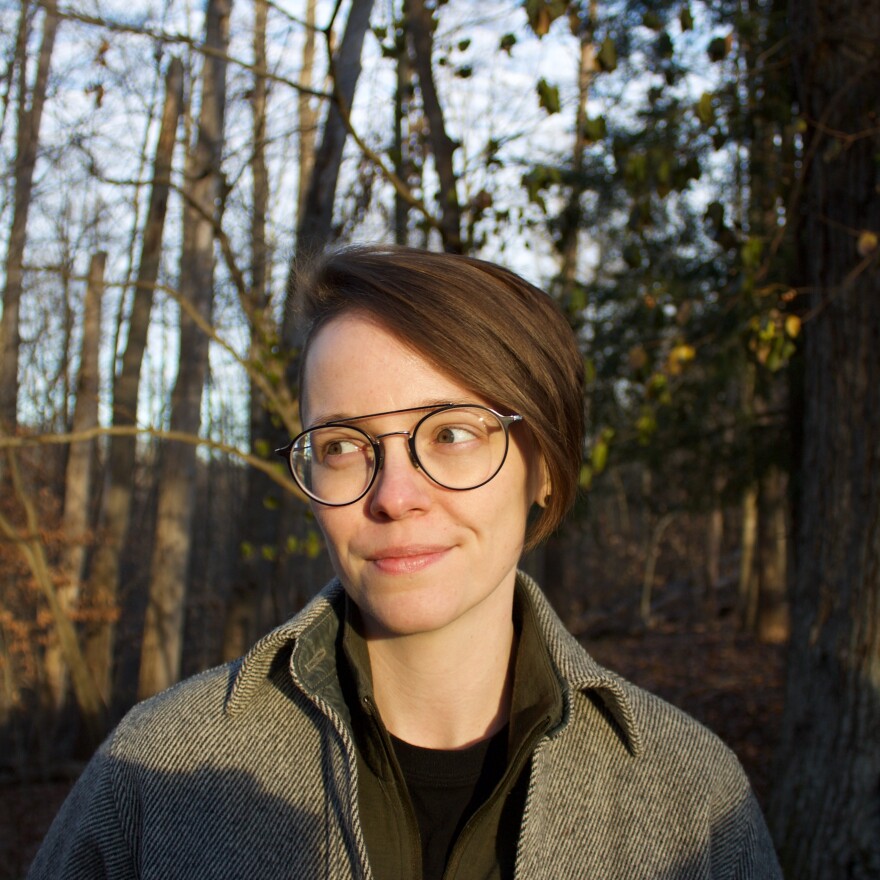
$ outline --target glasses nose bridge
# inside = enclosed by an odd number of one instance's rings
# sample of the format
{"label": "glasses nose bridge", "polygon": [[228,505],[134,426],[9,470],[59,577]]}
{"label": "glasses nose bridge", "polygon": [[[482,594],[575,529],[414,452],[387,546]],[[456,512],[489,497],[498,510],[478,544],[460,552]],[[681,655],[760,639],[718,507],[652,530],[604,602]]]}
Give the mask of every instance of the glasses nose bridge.
{"label": "glasses nose bridge", "polygon": [[376,471],[380,470],[384,466],[385,450],[385,445],[381,441],[388,437],[397,436],[403,436],[407,438],[407,444],[410,460],[414,468],[420,469],[420,463],[415,451],[414,435],[415,431],[401,431],[384,432],[373,437],[375,443],[378,448],[378,453],[376,461]]}

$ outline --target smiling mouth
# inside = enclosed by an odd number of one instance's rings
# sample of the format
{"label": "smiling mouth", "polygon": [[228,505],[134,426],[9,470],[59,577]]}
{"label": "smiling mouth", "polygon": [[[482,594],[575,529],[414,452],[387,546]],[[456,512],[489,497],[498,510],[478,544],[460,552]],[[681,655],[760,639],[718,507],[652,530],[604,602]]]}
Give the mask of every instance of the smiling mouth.
{"label": "smiling mouth", "polygon": [[409,547],[388,548],[368,556],[368,561],[384,573],[414,573],[430,566],[441,559],[447,553],[450,548],[443,546],[407,546]]}

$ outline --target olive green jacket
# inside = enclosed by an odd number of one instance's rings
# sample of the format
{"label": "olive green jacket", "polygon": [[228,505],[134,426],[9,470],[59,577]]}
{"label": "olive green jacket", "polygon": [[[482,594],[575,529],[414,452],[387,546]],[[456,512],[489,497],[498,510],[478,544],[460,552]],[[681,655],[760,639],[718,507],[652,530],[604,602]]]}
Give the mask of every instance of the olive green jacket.
{"label": "olive green jacket", "polygon": [[[194,677],[132,709],[92,759],[56,818],[30,871],[29,878],[141,880],[263,878],[372,878],[358,808],[357,757],[336,671],[336,653],[344,605],[341,586],[335,581],[294,618],[266,636],[241,660]],[[598,666],[563,627],[534,583],[521,574],[563,689],[563,719],[543,735],[534,750],[516,857],[517,878],[593,878],[597,880],[661,880],[782,878],[768,832],[747,780],[735,757],[716,737],[680,711]]]}

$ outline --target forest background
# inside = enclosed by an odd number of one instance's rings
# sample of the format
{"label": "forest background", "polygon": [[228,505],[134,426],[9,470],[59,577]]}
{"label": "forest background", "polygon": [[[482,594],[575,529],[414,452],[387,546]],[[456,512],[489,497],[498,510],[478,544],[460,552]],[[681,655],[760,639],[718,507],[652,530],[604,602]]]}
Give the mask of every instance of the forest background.
{"label": "forest background", "polygon": [[[537,574],[564,620],[600,656],[624,645],[645,685],[676,668],[666,643],[651,655],[657,633],[677,633],[686,658],[681,674],[716,686],[698,646],[721,638],[725,674],[738,694],[739,755],[754,774],[788,878],[877,878],[880,870],[880,295],[878,280],[880,148],[880,0],[594,0],[381,0],[206,0],[204,8],[173,0],[137,3],[40,1],[0,6],[0,229],[4,243],[0,362],[0,770],[7,821],[0,823],[0,872],[19,877],[29,845],[7,839],[23,797],[47,798],[45,821],[95,745],[129,706],[187,675],[242,653],[258,636],[300,608],[330,576],[319,534],[274,450],[299,430],[294,377],[300,331],[288,306],[297,255],[352,241],[393,241],[485,257],[518,270],[558,299],[583,345],[589,430],[578,505],[561,531],[523,563]],[[754,710],[768,675],[782,688],[782,651],[786,651],[785,713]],[[758,737],[758,760],[746,755],[749,734]]]}

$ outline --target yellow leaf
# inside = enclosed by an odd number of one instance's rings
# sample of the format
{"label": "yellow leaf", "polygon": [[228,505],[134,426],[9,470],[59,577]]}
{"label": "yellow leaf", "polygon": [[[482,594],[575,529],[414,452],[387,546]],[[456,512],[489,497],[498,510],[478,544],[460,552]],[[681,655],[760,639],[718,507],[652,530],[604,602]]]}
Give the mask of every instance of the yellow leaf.
{"label": "yellow leaf", "polygon": [[602,473],[606,467],[608,456],[608,444],[604,439],[600,439],[595,444],[591,452],[591,462],[593,473],[598,474]]}
{"label": "yellow leaf", "polygon": [[667,370],[670,375],[675,376],[679,375],[682,371],[683,365],[691,361],[695,358],[696,352],[693,346],[685,344],[679,344],[670,351],[667,361]]}
{"label": "yellow leaf", "polygon": [[799,335],[801,328],[801,319],[795,315],[788,315],[785,320],[785,329],[788,336],[793,339]]}
{"label": "yellow leaf", "polygon": [[693,346],[686,344],[679,344],[671,351],[671,356],[675,358],[678,362],[683,363],[689,362],[695,358],[696,354],[695,348]]}
{"label": "yellow leaf", "polygon": [[861,257],[867,257],[876,251],[878,246],[878,237],[876,233],[870,230],[862,230],[858,236],[857,247],[858,252]]}
{"label": "yellow leaf", "polygon": [[591,488],[593,477],[592,467],[588,464],[583,464],[580,470],[578,482],[580,488],[585,491]]}

